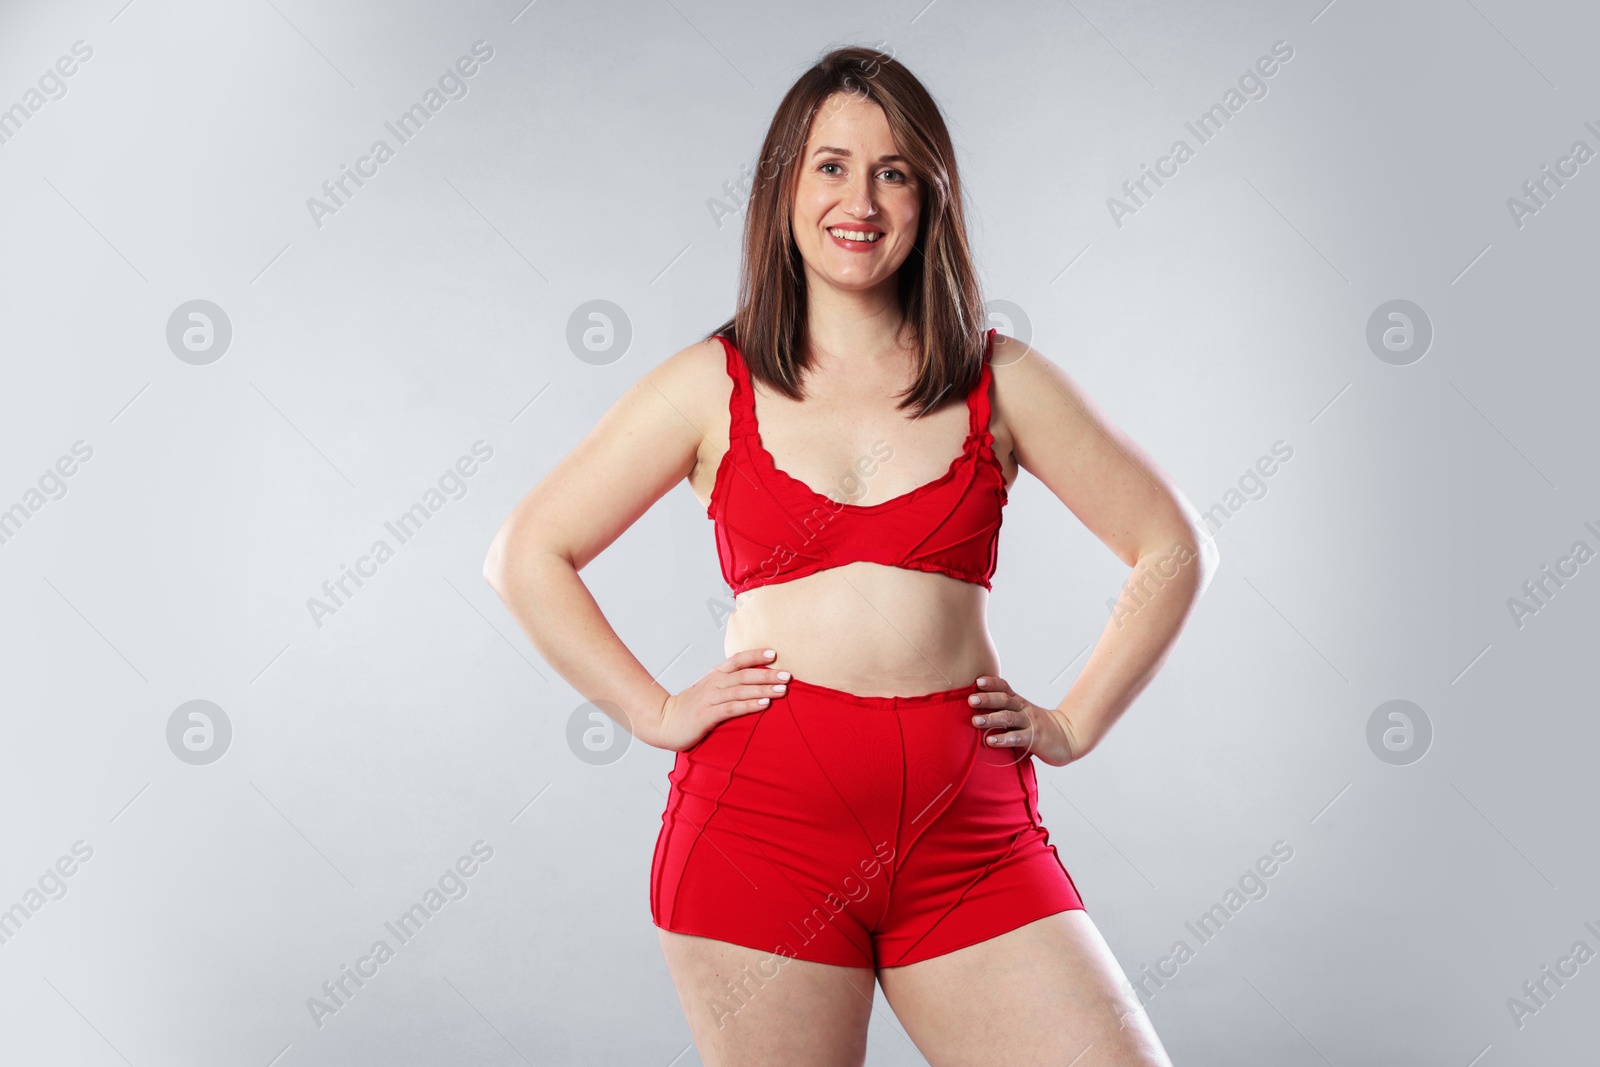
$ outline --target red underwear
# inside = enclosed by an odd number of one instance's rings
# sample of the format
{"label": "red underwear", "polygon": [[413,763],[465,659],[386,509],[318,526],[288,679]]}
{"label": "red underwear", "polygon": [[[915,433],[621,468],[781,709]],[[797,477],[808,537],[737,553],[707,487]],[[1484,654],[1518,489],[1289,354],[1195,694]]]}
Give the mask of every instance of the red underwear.
{"label": "red underwear", "polygon": [[1038,795],[1032,757],[986,745],[967,699],[977,685],[906,697],[861,696],[795,679],[765,710],[722,721],[694,746],[678,754],[652,864],[650,903],[655,926],[806,960],[837,965],[886,967],[910,964],[972,945],[1056,912],[1085,908],[1038,815]]}

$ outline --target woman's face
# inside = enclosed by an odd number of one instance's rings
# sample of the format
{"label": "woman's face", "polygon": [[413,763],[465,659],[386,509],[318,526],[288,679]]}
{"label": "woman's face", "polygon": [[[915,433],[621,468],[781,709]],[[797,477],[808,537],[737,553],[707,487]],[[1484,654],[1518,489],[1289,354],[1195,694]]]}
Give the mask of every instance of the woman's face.
{"label": "woman's face", "polygon": [[797,248],[806,266],[808,280],[851,290],[869,290],[890,281],[915,246],[920,221],[921,185],[899,154],[882,107],[853,93],[835,93],[822,103],[814,117],[800,160],[791,224]]}

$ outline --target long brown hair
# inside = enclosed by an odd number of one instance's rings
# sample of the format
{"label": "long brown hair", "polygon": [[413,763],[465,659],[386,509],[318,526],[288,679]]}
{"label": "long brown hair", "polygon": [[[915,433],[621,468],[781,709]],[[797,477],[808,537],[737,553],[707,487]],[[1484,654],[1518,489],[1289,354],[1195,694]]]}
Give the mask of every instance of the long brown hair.
{"label": "long brown hair", "polygon": [[799,169],[814,113],[834,92],[846,92],[882,107],[899,154],[905,156],[923,188],[918,235],[912,251],[896,273],[902,313],[914,329],[920,348],[919,375],[898,407],[915,406],[921,416],[948,393],[964,397],[977,382],[984,353],[987,319],[967,237],[959,178],[951,138],[937,105],[922,83],[892,56],[873,48],[856,46],[830,51],[796,81],[780,102],[765,138],[746,211],[738,307],[733,317],[705,337],[726,336],[741,352],[752,376],[794,400],[803,400],[801,380],[811,361],[806,352],[807,294],[803,263],[790,229]]}

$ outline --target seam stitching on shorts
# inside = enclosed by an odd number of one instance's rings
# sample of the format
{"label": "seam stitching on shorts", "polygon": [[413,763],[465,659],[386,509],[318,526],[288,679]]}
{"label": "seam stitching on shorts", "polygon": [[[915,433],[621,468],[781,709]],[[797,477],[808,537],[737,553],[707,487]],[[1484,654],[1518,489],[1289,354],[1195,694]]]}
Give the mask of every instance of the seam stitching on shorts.
{"label": "seam stitching on shorts", "polygon": [[965,898],[972,888],[984,879],[995,866],[1009,858],[1024,831],[1019,831],[1013,835],[1004,854],[989,862],[977,876],[963,888],[961,893],[919,937],[899,955],[902,960],[914,950],[938,925],[944,921]]}
{"label": "seam stitching on shorts", "polygon": [[1040,831],[1049,850],[1071,886],[1080,903],[1083,903],[1082,893],[1077,889],[1075,882],[1060,855],[1056,845],[1050,841],[1050,834],[1048,829],[1044,827],[1037,806],[1031,801],[1026,779],[1021,772],[1019,763],[1019,782],[1023,789],[1023,799],[1033,827]]}
{"label": "seam stitching on shorts", "polygon": [[897,855],[897,860],[903,865],[909,854],[944,813],[956,803],[970,778],[976,765],[979,748],[982,742],[982,735],[973,730],[975,742],[969,754],[966,766],[958,782],[954,783],[954,792],[950,800],[914,834],[902,854]]}
{"label": "seam stitching on shorts", "polygon": [[863,823],[860,817],[851,804],[847,801],[811,745],[805,734],[799,717],[791,709],[790,716],[796,727],[796,733],[823,778],[829,785],[844,808],[862,833],[868,849],[875,852],[871,838],[871,833]]}
{"label": "seam stitching on shorts", "polygon": [[[678,809],[682,806],[684,795],[677,781],[672,781],[664,818],[665,822],[664,832],[665,837],[660,846],[658,864],[653,871],[651,893],[653,903],[659,901],[661,884],[671,851],[671,844],[679,827]],[[671,924],[672,915],[659,916],[663,922]],[[671,910],[675,912],[677,895],[675,886],[673,905]],[[652,911],[657,912],[653,906]]]}
{"label": "seam stitching on shorts", "polygon": [[[706,836],[712,822],[720,810],[723,797],[731,786],[739,768],[760,726],[759,721],[751,731],[738,757],[728,770],[727,779],[713,802],[712,809],[698,831],[680,868],[679,888],[675,886],[672,913],[668,922],[674,922],[680,896],[678,890],[681,886],[681,875],[689,870],[695,850]],[[726,855],[722,853],[734,869],[739,870]],[[740,875],[753,882],[740,870]],[[713,841],[713,847],[717,847]]]}

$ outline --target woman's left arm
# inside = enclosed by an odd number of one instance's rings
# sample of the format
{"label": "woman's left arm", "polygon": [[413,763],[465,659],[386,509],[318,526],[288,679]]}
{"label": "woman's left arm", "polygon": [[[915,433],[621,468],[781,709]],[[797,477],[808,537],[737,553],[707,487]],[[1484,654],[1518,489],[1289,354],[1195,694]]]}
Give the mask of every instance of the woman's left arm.
{"label": "woman's left arm", "polygon": [[[1095,747],[1153,678],[1172,649],[1197,600],[1216,570],[1220,556],[1195,507],[1150,457],[1125,435],[1064,371],[1024,343],[996,333],[993,366],[995,408],[1009,434],[1017,464],[1038,478],[1113,552],[1133,569],[1116,607],[1078,677],[1057,708],[1033,709],[1053,721],[1029,725],[979,707],[989,728],[1022,727],[1008,743],[1026,748],[1055,765],[1080,759]],[[1001,679],[990,679],[984,690],[1009,689]],[[985,705],[1004,709],[1005,702]]]}

